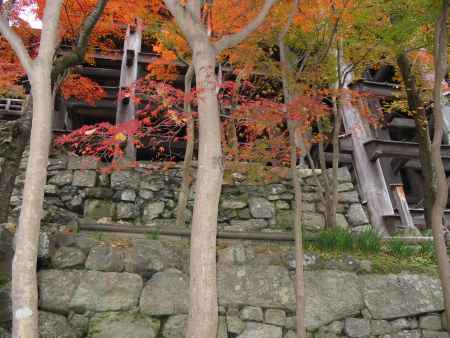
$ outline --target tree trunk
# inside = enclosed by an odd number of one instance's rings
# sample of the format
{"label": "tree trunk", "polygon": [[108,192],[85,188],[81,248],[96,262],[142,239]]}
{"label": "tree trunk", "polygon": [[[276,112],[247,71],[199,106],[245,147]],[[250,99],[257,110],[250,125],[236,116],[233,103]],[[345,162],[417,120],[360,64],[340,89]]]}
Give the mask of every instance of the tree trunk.
{"label": "tree trunk", "polygon": [[297,163],[297,155],[295,137],[295,127],[292,121],[288,121],[289,139],[290,146],[291,148],[290,153],[292,182],[294,190],[295,202],[294,238],[295,242],[296,270],[296,277],[295,281],[296,289],[296,318],[297,338],[306,338],[305,313],[304,315],[305,305],[304,269],[304,253],[303,246],[302,223],[303,206],[302,199],[302,191],[296,163]]}
{"label": "tree trunk", "polygon": [[[435,170],[433,180],[434,183],[435,199],[430,212],[432,230],[438,263],[439,273],[443,291],[447,322],[450,323],[450,269],[447,251],[445,233],[443,221],[444,213],[447,204],[448,196],[448,182],[441,156],[441,143],[443,135],[444,119],[442,108],[442,83],[447,72],[447,53],[448,33],[447,26],[449,7],[448,0],[442,0],[442,12],[436,23],[435,34],[435,47],[434,54],[435,76],[433,95],[434,106],[433,110],[435,123],[434,128],[434,134],[431,152],[432,160]],[[450,337],[450,326],[448,325],[447,331]]]}
{"label": "tree trunk", "polygon": [[30,143],[30,153],[27,165],[25,183],[23,193],[23,199],[18,228],[15,237],[15,252],[12,269],[13,331],[13,338],[38,338],[38,315],[37,311],[38,305],[36,271],[39,237],[40,222],[42,215],[42,210],[44,194],[44,188],[47,176],[47,166],[51,134],[51,117],[53,104],[52,97],[50,74],[50,67],[44,67],[47,65],[36,64],[31,78],[33,102],[33,116]]}
{"label": "tree trunk", "polygon": [[195,68],[196,86],[198,92],[199,133],[198,167],[196,185],[196,196],[193,215],[190,259],[190,304],[188,326],[185,338],[211,338],[217,335],[218,315],[217,293],[216,278],[216,242],[218,207],[223,177],[223,164],[221,144],[221,136],[218,100],[216,94],[215,51],[207,41],[194,43],[193,50],[193,60]]}
{"label": "tree trunk", "polygon": [[426,112],[417,87],[415,75],[413,74],[411,65],[408,56],[404,53],[398,56],[397,61],[406,89],[409,110],[414,114],[413,116],[416,128],[416,134],[419,145],[419,157],[422,169],[422,173],[425,181],[424,188],[424,207],[426,224],[431,226],[431,217],[430,213],[435,200],[435,194],[433,181],[434,171],[432,159],[431,143]]}
{"label": "tree trunk", "polygon": [[9,129],[7,132],[11,138],[11,140],[7,140],[3,143],[1,143],[0,156],[5,159],[0,172],[0,196],[3,196],[0,200],[0,223],[6,223],[8,220],[9,210],[11,197],[14,187],[16,178],[19,171],[21,160],[25,149],[29,139],[31,128],[31,114],[29,111],[29,107],[28,102],[25,104],[24,115],[17,120],[8,123],[5,127]]}
{"label": "tree trunk", "polygon": [[341,127],[342,119],[342,115],[339,108],[336,96],[333,100],[334,120],[334,127],[332,139],[333,151],[332,158],[331,187],[330,200],[330,204],[328,208],[326,208],[330,210],[329,214],[329,218],[327,220],[328,224],[327,225],[328,227],[333,228],[337,226],[336,220],[336,216],[338,201],[338,178],[339,156],[339,135]]}
{"label": "tree trunk", "polygon": [[280,62],[281,61],[283,94],[285,106],[285,118],[287,122],[289,142],[290,146],[290,169],[295,199],[294,239],[295,243],[296,269],[295,287],[296,293],[296,320],[297,338],[306,338],[305,312],[304,261],[302,222],[303,209],[302,196],[302,191],[297,166],[296,126],[296,122],[290,118],[288,105],[292,102],[291,92],[289,87],[288,70],[292,71],[292,67],[286,55],[286,47],[284,41],[286,35],[292,22],[294,13],[296,13],[298,5],[298,0],[293,1],[293,9],[288,19],[286,26],[279,36]]}
{"label": "tree trunk", "polygon": [[186,115],[186,119],[187,141],[183,164],[183,175],[178,200],[176,214],[176,227],[185,227],[186,217],[186,212],[192,178],[192,160],[194,151],[195,137],[195,125],[191,110],[191,103],[187,99],[191,91],[192,80],[194,73],[194,68],[192,64],[189,67],[185,76],[185,97],[184,110]]}
{"label": "tree trunk", "polygon": [[[333,201],[332,191],[333,187],[330,183],[328,175],[326,173],[327,168],[326,166],[325,149],[323,140],[320,140],[318,146],[319,154],[319,164],[322,171],[322,177],[324,181],[324,185],[321,187],[323,188],[320,193],[322,193],[321,200],[323,200],[325,211],[325,228],[333,228],[336,223],[332,221],[336,218],[332,213],[332,208],[331,208]],[[318,120],[318,125],[319,133],[322,134],[324,133],[322,122]]]}

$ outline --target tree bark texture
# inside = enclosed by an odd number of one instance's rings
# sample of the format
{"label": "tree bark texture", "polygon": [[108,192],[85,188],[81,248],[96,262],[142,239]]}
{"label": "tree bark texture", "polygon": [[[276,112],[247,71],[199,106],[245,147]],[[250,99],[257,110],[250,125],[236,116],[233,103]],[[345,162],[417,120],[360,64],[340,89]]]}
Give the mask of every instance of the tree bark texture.
{"label": "tree bark texture", "polygon": [[215,59],[215,52],[208,43],[199,43],[193,46],[193,59],[196,77],[196,87],[198,91],[199,134],[198,164],[196,184],[196,195],[193,213],[190,259],[190,302],[189,317],[186,338],[204,338],[215,337],[217,333],[218,313],[216,277],[216,243],[218,208],[223,177],[223,164],[221,142],[221,130],[218,101],[216,92]]}
{"label": "tree bark texture", "polygon": [[192,172],[192,162],[194,150],[195,138],[195,125],[191,109],[191,104],[187,99],[190,94],[194,71],[192,63],[189,67],[185,76],[185,98],[184,109],[186,116],[186,121],[187,141],[183,164],[183,175],[179,193],[176,214],[176,227],[184,227],[186,220],[186,213],[191,183],[193,179]]}
{"label": "tree bark texture", "polygon": [[30,153],[27,166],[22,205],[17,231],[15,237],[16,244],[12,270],[13,332],[13,338],[31,338],[38,337],[37,316],[38,301],[37,292],[36,267],[38,250],[40,222],[42,215],[42,210],[44,194],[44,188],[47,176],[47,166],[51,134],[51,115],[53,105],[51,91],[50,67],[41,67],[46,69],[35,69],[32,81],[33,107],[33,118],[30,142]]}
{"label": "tree bark texture", "polygon": [[[442,84],[445,78],[447,72],[448,56],[448,31],[447,26],[449,7],[448,0],[443,0],[441,14],[436,22],[435,33],[434,61],[435,71],[435,78],[433,92],[433,97],[434,105],[433,109],[434,119],[434,130],[433,141],[431,147],[431,156],[434,168],[433,178],[435,198],[433,202],[430,214],[431,224],[438,264],[439,274],[443,291],[447,322],[450,323],[450,273],[449,258],[447,253],[445,224],[443,223],[444,215],[444,211],[446,207],[448,198],[448,181],[441,156],[441,142],[443,137],[444,119],[442,108]],[[450,336],[450,325],[447,329]]]}
{"label": "tree bark texture", "polygon": [[290,151],[290,169],[295,199],[294,239],[295,243],[296,269],[295,285],[296,295],[296,320],[297,338],[306,338],[305,311],[305,293],[304,270],[304,260],[302,218],[303,212],[302,191],[297,166],[297,154],[296,131],[297,122],[291,119],[289,113],[289,105],[292,101],[291,89],[289,85],[288,71],[292,71],[292,66],[287,56],[287,49],[285,45],[284,40],[292,22],[294,15],[297,11],[298,5],[298,0],[294,0],[292,10],[287,22],[283,30],[280,34],[278,43],[280,51],[280,59],[281,67],[283,92],[285,107],[285,118],[287,122]]}

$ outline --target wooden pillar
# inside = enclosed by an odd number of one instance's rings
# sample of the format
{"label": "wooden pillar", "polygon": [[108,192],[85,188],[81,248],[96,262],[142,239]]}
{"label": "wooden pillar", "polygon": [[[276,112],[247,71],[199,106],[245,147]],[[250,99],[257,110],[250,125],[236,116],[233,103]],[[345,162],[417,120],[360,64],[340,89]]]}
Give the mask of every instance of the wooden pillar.
{"label": "wooden pillar", "polygon": [[67,109],[64,98],[61,93],[60,95],[57,95],[55,105],[53,120],[52,124],[52,128],[58,130],[70,129],[67,125],[68,115]]}
{"label": "wooden pillar", "polygon": [[403,184],[392,184],[391,186],[397,208],[399,214],[401,219],[402,227],[406,229],[413,229],[416,231],[418,231],[414,224],[414,222],[410,212],[409,207],[405,194]]}
{"label": "wooden pillar", "polygon": [[[341,102],[343,109],[343,119],[345,132],[351,135],[353,150],[354,167],[360,180],[360,187],[366,199],[372,225],[383,234],[387,234],[383,216],[390,216],[394,215],[394,209],[390,198],[389,189],[386,183],[380,160],[372,161],[369,159],[363,144],[373,138],[372,130],[365,119],[361,117],[360,113],[356,107],[352,104],[352,98],[348,95],[342,98]],[[345,87],[346,89],[351,81],[351,76],[348,76]]]}
{"label": "wooden pillar", "polygon": [[[137,80],[139,67],[138,61],[138,57],[141,50],[142,32],[142,26],[139,20],[136,19],[135,24],[128,26],[124,42],[124,48],[121,67],[120,80],[120,90],[128,92],[133,97],[135,93],[135,84]],[[123,97],[123,95],[119,95],[118,97],[116,119],[116,124],[126,122],[135,119],[135,115],[136,109],[134,101],[128,97]],[[130,138],[128,138],[125,153],[127,159],[132,160],[136,160],[136,150]]]}

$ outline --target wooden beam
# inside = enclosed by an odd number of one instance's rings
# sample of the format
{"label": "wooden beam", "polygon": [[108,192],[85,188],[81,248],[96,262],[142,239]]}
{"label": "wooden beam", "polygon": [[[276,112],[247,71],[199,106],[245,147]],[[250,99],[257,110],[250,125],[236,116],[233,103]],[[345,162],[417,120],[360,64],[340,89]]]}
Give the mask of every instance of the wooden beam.
{"label": "wooden beam", "polygon": [[9,116],[20,116],[23,114],[24,104],[25,100],[21,99],[4,98],[0,98],[0,115]]}
{"label": "wooden beam", "polygon": [[392,184],[391,187],[394,196],[396,207],[397,205],[397,211],[400,216],[403,228],[417,230],[414,223],[412,216],[409,210],[408,202],[407,202],[404,190],[403,184]]}
{"label": "wooden beam", "polygon": [[389,129],[390,128],[403,129],[415,129],[415,123],[413,119],[398,117],[394,117],[388,124]]}
{"label": "wooden beam", "polygon": [[[120,74],[120,88],[127,88],[132,97],[135,93],[135,89],[134,85],[137,80],[138,76],[139,65],[137,56],[141,52],[142,34],[142,25],[140,21],[136,19],[136,25],[128,25],[124,43],[124,51],[122,57],[122,62]],[[136,108],[133,100],[124,101],[119,94],[117,102],[116,123],[117,124],[125,122],[135,119]],[[132,140],[128,139],[125,151],[125,157],[129,160],[136,160],[136,150],[133,144]],[[131,53],[128,51],[134,51]]]}
{"label": "wooden beam", "polygon": [[[352,165],[353,163],[353,158],[351,154],[347,154],[341,153],[339,155],[339,164],[348,165]],[[333,154],[329,152],[325,152],[325,159],[327,163],[332,163],[333,155]]]}
{"label": "wooden beam", "polygon": [[353,154],[353,146],[352,135],[350,134],[346,134],[344,135],[339,137],[339,149],[341,153],[349,154]]}
{"label": "wooden beam", "polygon": [[[405,142],[388,140],[372,139],[365,142],[364,146],[371,161],[374,161],[381,158],[391,158],[414,159],[419,159],[419,148],[418,143],[412,142]],[[450,161],[450,145],[441,145],[441,156],[443,160]]]}
{"label": "wooden beam", "polygon": [[107,78],[120,78],[120,70],[116,69],[104,68],[95,67],[77,66],[78,67],[74,67],[74,71],[79,74],[87,77],[91,77],[96,78],[94,77]]}
{"label": "wooden beam", "polygon": [[358,110],[353,104],[351,95],[347,95],[342,98],[341,102],[345,132],[351,135],[352,146],[353,150],[354,167],[359,178],[361,191],[363,196],[363,199],[367,201],[371,222],[374,227],[384,234],[388,234],[383,217],[387,215],[393,215],[394,211],[390,196],[390,192],[385,180],[381,164],[379,160],[373,161],[370,160],[364,145],[367,141],[373,138],[373,132],[366,120],[362,118]]}
{"label": "wooden beam", "polygon": [[350,86],[352,89],[369,93],[376,96],[387,97],[398,97],[401,92],[399,86],[395,84],[384,82],[379,82],[367,80],[359,80]]}

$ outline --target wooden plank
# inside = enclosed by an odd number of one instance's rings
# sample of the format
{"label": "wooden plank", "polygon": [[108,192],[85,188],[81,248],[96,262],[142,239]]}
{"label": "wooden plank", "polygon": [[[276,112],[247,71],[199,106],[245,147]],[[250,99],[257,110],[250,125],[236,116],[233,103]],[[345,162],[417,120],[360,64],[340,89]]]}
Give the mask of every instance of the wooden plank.
{"label": "wooden plank", "polygon": [[[389,193],[389,190],[384,178],[380,160],[371,161],[368,156],[364,144],[373,138],[373,133],[370,127],[353,104],[351,96],[345,96],[341,101],[343,109],[343,117],[344,127],[347,134],[351,134],[353,149],[354,166],[360,181],[360,187],[364,197],[366,199],[372,225],[385,235],[387,232],[383,216],[395,214]],[[347,81],[351,83],[351,76]]]}
{"label": "wooden plank", "polygon": [[394,198],[396,203],[397,211],[400,216],[403,228],[412,229],[418,230],[417,229],[414,224],[413,218],[409,210],[408,202],[407,202],[404,190],[403,184],[391,184],[391,188],[393,192]]}
{"label": "wooden plank", "polygon": [[95,67],[77,66],[78,67],[74,67],[74,71],[79,74],[87,77],[91,77],[96,78],[94,77],[107,78],[120,78],[121,73],[120,70],[116,69],[104,68]]}
{"label": "wooden plank", "polygon": [[[353,158],[351,154],[347,154],[341,153],[339,155],[339,163],[343,165],[352,165],[353,163]],[[325,159],[327,163],[332,163],[333,154],[329,152],[325,152]]]}
{"label": "wooden plank", "polygon": [[[132,97],[135,93],[135,89],[134,85],[138,77],[139,65],[137,55],[140,53],[142,40],[142,26],[140,21],[137,18],[134,26],[130,25],[128,26],[124,44],[124,49],[120,74],[120,88],[128,88],[129,93]],[[125,101],[121,99],[119,94],[117,101],[116,124],[126,122],[135,119],[136,108],[135,105],[134,100]],[[130,139],[128,139],[125,151],[125,157],[129,160],[136,160],[136,150]],[[132,62],[129,59],[129,50],[132,50],[134,56]]]}
{"label": "wooden plank", "polygon": [[376,96],[387,97],[397,97],[400,93],[400,88],[398,85],[385,82],[381,82],[366,80],[359,80],[354,83],[351,87],[352,89],[369,93]]}
{"label": "wooden plank", "polygon": [[415,123],[413,119],[407,118],[398,117],[394,117],[388,124],[389,129],[390,128],[403,129],[415,129]]}
{"label": "wooden plank", "polygon": [[353,143],[351,134],[345,134],[347,135],[340,136],[339,139],[339,149],[341,153],[349,154],[353,154]]}

